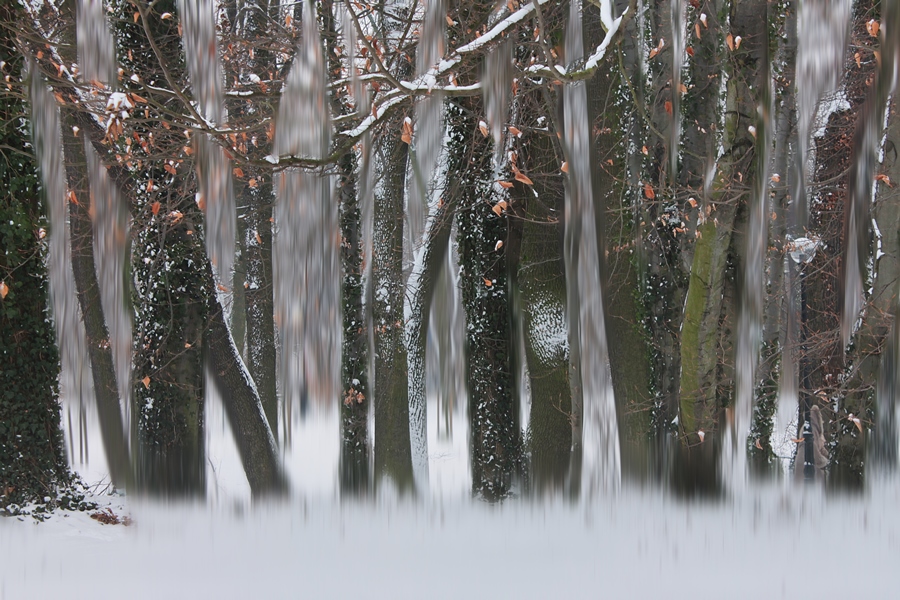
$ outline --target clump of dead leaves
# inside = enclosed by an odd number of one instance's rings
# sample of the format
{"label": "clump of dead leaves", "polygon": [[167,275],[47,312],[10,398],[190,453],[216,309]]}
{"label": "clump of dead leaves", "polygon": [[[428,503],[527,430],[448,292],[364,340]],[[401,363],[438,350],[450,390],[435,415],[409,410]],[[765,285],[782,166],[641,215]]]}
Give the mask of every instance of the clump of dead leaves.
{"label": "clump of dead leaves", "polygon": [[116,525],[120,524],[126,526],[132,525],[132,519],[127,516],[118,517],[110,508],[107,508],[90,514],[91,518],[103,524],[112,525]]}

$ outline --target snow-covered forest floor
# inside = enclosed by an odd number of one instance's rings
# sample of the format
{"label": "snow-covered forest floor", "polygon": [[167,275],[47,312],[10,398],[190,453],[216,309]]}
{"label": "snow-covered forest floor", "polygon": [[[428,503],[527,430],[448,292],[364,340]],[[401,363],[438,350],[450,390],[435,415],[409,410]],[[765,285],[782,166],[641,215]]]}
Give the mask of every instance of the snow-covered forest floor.
{"label": "snow-covered forest floor", "polygon": [[641,598],[656,594],[670,598],[888,598],[896,589],[895,559],[900,549],[900,517],[897,512],[898,486],[884,484],[859,498],[824,498],[813,489],[772,487],[718,503],[684,504],[656,493],[625,489],[616,496],[577,503],[512,501],[500,506],[434,499],[417,502],[338,503],[329,498],[295,499],[274,505],[171,506],[102,497],[94,498],[119,516],[130,515],[132,525],[103,525],[83,513],[59,513],[40,525],[30,519],[0,518],[0,598],[392,598]]}
{"label": "snow-covered forest floor", "polygon": [[[335,476],[339,454],[337,412],[314,407],[304,420],[294,419],[290,446],[282,455],[291,480],[291,497],[276,504],[251,504],[248,488],[217,396],[210,394],[206,423],[208,440],[207,499],[203,504],[179,505],[152,503],[128,496],[106,495],[105,462],[93,412],[87,414],[90,461],[72,461],[94,492],[88,499],[100,506],[89,513],[58,511],[42,524],[30,517],[0,519],[0,600],[43,598],[101,599],[254,598],[388,598],[392,599],[489,598],[674,598],[881,598],[891,596],[897,583],[894,557],[900,555],[900,482],[880,481],[860,497],[825,496],[821,489],[788,480],[732,492],[721,502],[684,503],[659,490],[639,490],[627,485],[614,494],[572,502],[515,498],[497,506],[470,500],[465,410],[452,412],[452,435],[438,433],[438,404],[429,402],[429,492],[415,501],[386,496],[367,502],[341,501]],[[108,511],[131,524],[106,525],[90,517],[90,513]],[[77,454],[78,440],[70,446],[70,457]]]}

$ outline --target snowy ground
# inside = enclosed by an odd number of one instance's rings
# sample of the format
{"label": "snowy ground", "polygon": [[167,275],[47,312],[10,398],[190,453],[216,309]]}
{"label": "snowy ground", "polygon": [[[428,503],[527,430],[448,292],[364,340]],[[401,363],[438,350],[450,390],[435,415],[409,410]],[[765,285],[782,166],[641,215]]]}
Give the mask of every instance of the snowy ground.
{"label": "snowy ground", "polygon": [[[98,496],[93,499],[119,516],[130,516],[132,525],[103,525],[83,513],[59,512],[40,525],[32,519],[0,518],[0,600],[43,598],[102,599],[255,598],[386,598],[391,599],[492,598],[668,598],[882,598],[896,595],[895,561],[900,552],[900,482],[883,483],[858,498],[824,498],[820,490],[783,483],[764,489],[746,486],[727,501],[715,504],[683,504],[659,492],[623,489],[616,495],[577,502],[513,500],[497,507],[470,500],[464,411],[454,412],[451,436],[437,434],[437,406],[429,405],[429,493],[414,503],[385,499],[367,504],[339,502],[337,489],[338,425],[336,411],[314,411],[306,421],[294,420],[289,445],[282,434],[283,458],[292,483],[292,498],[278,505],[253,505],[218,399],[208,405],[208,500],[203,504],[180,506],[151,504],[120,496]],[[105,478],[103,451],[89,413],[86,435],[91,436],[89,462],[72,461],[89,484]],[[66,428],[73,457],[84,440],[71,441],[71,423]]]}
{"label": "snowy ground", "polygon": [[275,506],[169,506],[122,503],[122,497],[113,498],[112,511],[133,517],[133,525],[102,525],[84,514],[61,513],[42,524],[10,518],[0,519],[0,600],[27,598],[530,598],[639,598],[657,594],[670,598],[881,598],[896,594],[895,558],[900,550],[900,518],[895,510],[898,488],[874,490],[867,498],[828,500],[812,491],[773,489],[753,498],[712,505],[684,505],[651,493],[629,492],[579,505],[512,503],[497,507],[458,501],[379,505],[339,504],[330,500],[298,499]]}

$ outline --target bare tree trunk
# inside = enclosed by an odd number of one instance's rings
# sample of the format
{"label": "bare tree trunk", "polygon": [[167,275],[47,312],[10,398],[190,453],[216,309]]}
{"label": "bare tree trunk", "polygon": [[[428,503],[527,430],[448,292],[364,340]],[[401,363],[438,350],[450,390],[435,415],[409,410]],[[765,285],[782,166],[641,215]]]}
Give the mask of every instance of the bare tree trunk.
{"label": "bare tree trunk", "polygon": [[[404,319],[404,296],[403,255],[408,145],[400,139],[405,115],[399,114],[386,123],[375,143],[375,188],[373,258],[373,285],[374,291],[373,314],[375,345],[374,418],[376,483],[387,476],[402,490],[413,490],[413,472],[410,440],[407,359]],[[407,77],[412,71],[412,65],[401,57],[396,70],[401,77]],[[402,27],[402,22],[392,20],[384,26],[394,32]]]}
{"label": "bare tree trunk", "polygon": [[[636,40],[626,34],[616,52],[607,59],[607,67],[599,70],[587,83],[588,108],[594,142],[591,147],[592,183],[596,205],[598,239],[605,252],[601,254],[602,283],[606,333],[610,344],[609,357],[621,446],[623,476],[643,477],[648,469],[647,443],[651,428],[652,396],[653,385],[650,368],[651,348],[639,315],[640,269],[635,251],[635,237],[640,225],[635,222],[635,196],[629,192],[630,178],[640,174],[633,173],[627,147],[617,132],[624,131],[631,136],[639,118],[635,108],[617,96],[629,93],[630,81],[623,81],[624,77],[637,77],[637,73],[623,73],[618,67],[619,53],[628,53],[634,61]],[[584,22],[587,47],[596,47],[604,37],[598,7],[584,5]],[[630,19],[623,27],[633,32],[636,20]],[[619,11],[626,8],[620,2]]]}

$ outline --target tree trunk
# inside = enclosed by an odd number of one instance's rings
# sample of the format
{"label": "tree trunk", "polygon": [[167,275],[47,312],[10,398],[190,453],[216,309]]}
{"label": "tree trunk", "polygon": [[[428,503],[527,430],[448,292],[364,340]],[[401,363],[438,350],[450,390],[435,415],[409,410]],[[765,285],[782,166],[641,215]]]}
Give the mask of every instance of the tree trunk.
{"label": "tree trunk", "polygon": [[[7,158],[0,165],[0,255],[0,331],[0,406],[0,508],[32,502],[42,503],[48,495],[56,501],[56,490],[70,478],[65,457],[58,399],[59,355],[48,309],[48,281],[45,244],[41,232],[48,225],[41,206],[40,184],[33,143],[20,125],[28,107],[25,102],[24,61],[14,47],[11,30],[5,27],[0,30],[0,58],[15,92],[0,91],[0,143]],[[14,4],[0,5],[0,23],[13,23],[22,18],[22,10]],[[30,76],[41,79],[36,72]],[[44,148],[49,152],[59,148]],[[62,200],[47,198],[47,202]]]}
{"label": "tree trunk", "polygon": [[[635,198],[628,190],[633,175],[627,150],[616,132],[621,130],[632,136],[639,120],[636,109],[617,96],[628,93],[631,82],[623,81],[623,77],[637,74],[625,74],[616,66],[620,53],[635,54],[635,41],[626,34],[617,52],[607,59],[608,67],[599,70],[587,83],[588,112],[594,139],[591,149],[592,184],[596,206],[598,239],[605,250],[601,257],[603,300],[607,338],[610,342],[609,358],[621,447],[623,476],[639,477],[646,476],[648,441],[651,426],[652,394],[653,387],[650,366],[651,348],[640,318],[639,264],[635,250],[635,239],[637,230]],[[584,9],[585,33],[588,47],[596,47],[605,34],[600,25],[599,8],[587,4]],[[630,29],[636,26],[632,18],[624,26]]]}
{"label": "tree trunk", "polygon": [[[682,330],[681,351],[680,428],[686,448],[699,446],[700,463],[688,468],[689,472],[707,472],[715,486],[715,463],[707,462],[715,453],[721,410],[731,403],[730,393],[721,395],[722,377],[733,369],[730,334],[734,322],[735,292],[726,294],[729,262],[739,265],[740,257],[735,254],[744,246],[739,240],[732,240],[739,214],[743,215],[760,167],[755,149],[759,102],[763,99],[760,91],[766,86],[765,67],[768,61],[766,3],[760,0],[735,0],[731,7],[729,35],[744,41],[728,58],[725,111],[724,154],[720,160],[711,198],[698,223]],[[742,449],[744,443],[738,440],[738,447]]]}
{"label": "tree trunk", "polygon": [[[403,267],[404,217],[408,147],[400,138],[405,115],[399,114],[386,123],[375,143],[375,187],[373,259],[373,283],[374,291],[373,314],[375,346],[374,424],[375,440],[375,474],[377,482],[387,476],[402,490],[411,490],[413,485],[412,457],[410,444],[407,357],[404,320],[404,286]],[[401,77],[411,74],[411,65],[405,61],[400,68]]]}
{"label": "tree trunk", "polygon": [[72,128],[76,122],[72,109],[65,105],[61,109],[61,125],[69,210],[72,265],[77,295],[84,323],[104,450],[107,457],[111,480],[115,486],[124,487],[130,483],[131,475],[130,459],[126,441],[116,377],[108,331],[103,313],[94,259],[93,229],[90,216],[91,197],[87,177],[87,160],[82,139],[75,136]]}
{"label": "tree trunk", "polygon": [[[873,210],[871,199],[872,182],[876,174],[877,151],[884,135],[884,110],[892,89],[898,38],[891,36],[881,47],[873,83],[866,82],[865,101],[860,105],[851,152],[853,162],[849,172],[844,210],[843,237],[845,252],[841,266],[844,291],[844,318],[840,328],[848,332],[859,316],[854,309],[854,288],[874,279],[866,308],[849,357],[851,361],[850,373],[835,424],[836,436],[831,473],[836,483],[860,489],[867,473],[868,433],[876,416],[876,400],[887,400],[887,393],[879,394],[877,388],[882,355],[891,333],[891,322],[896,309],[897,279],[900,274],[900,264],[897,259],[900,210],[891,200],[892,190],[884,181],[877,184],[879,196]],[[893,27],[900,23],[897,7],[892,4],[882,9],[882,25]],[[898,132],[896,115],[891,114],[884,150],[889,150]],[[872,15],[867,11],[859,14],[854,30],[855,37],[862,35],[861,24]],[[884,156],[889,178],[897,159],[886,151]],[[872,224],[874,220],[879,236],[873,249]],[[892,398],[885,403],[886,410],[893,411]],[[896,365],[886,365],[888,372],[893,373]]]}
{"label": "tree trunk", "polygon": [[[236,272],[233,322],[240,321],[238,297],[242,295],[246,328],[246,356],[247,366],[257,386],[271,430],[278,434],[278,409],[273,287],[272,246],[273,239],[272,222],[275,194],[271,169],[250,164],[241,167],[241,177],[234,177],[234,190],[243,218],[239,224],[240,263],[243,273]],[[224,61],[229,79],[247,78],[252,74],[265,79],[275,69],[274,54],[265,45],[269,18],[277,18],[277,8],[268,0],[232,0],[234,11],[246,16],[239,23],[232,23],[237,37],[226,49]],[[260,161],[272,151],[272,145],[266,130],[266,117],[272,118],[272,105],[266,102],[239,97],[226,100],[230,122],[245,129],[238,145],[251,160]],[[254,92],[260,86],[251,82],[245,86]],[[238,348],[244,347],[234,332]]]}
{"label": "tree trunk", "polygon": [[[520,159],[529,166],[535,186],[517,186],[512,199],[510,230],[519,230],[518,264],[510,271],[515,274],[513,287],[519,290],[524,337],[525,357],[532,400],[527,434],[532,489],[538,494],[562,491],[568,482],[573,440],[572,390],[569,378],[569,350],[567,334],[567,300],[565,270],[562,253],[564,197],[564,181],[560,169],[562,153],[552,127],[547,127],[546,114],[554,112],[542,90],[530,90],[516,99],[516,127],[525,133],[519,146]],[[500,252],[513,253],[514,247],[509,243]]]}
{"label": "tree trunk", "polygon": [[[204,258],[202,233],[197,226],[204,218],[195,201],[195,181],[190,175],[191,159],[174,166],[168,161],[185,157],[183,136],[171,130],[159,130],[140,123],[125,153],[134,161],[130,174],[133,182],[131,193],[134,240],[132,249],[133,295],[135,313],[132,400],[134,408],[136,484],[139,490],[169,497],[204,495],[205,489],[203,335],[207,306],[206,291],[195,275]],[[176,19],[161,20],[161,12],[177,13],[175,0],[168,0],[154,6],[135,22],[131,4],[118,7],[119,62],[127,72],[136,74],[140,81],[122,80],[123,87],[145,98],[149,117],[164,120],[171,118],[169,112],[178,110],[176,99],[140,84],[155,80],[164,68],[168,77],[181,80],[186,77],[183,51]],[[201,154],[211,151],[207,140],[196,140],[195,149]],[[111,142],[119,147],[128,138],[107,133]],[[204,170],[207,165],[202,156],[197,156]]]}
{"label": "tree trunk", "polygon": [[208,366],[212,373],[217,389],[222,399],[252,493],[255,497],[284,494],[287,490],[287,482],[279,461],[275,441],[267,421],[256,386],[242,360],[226,323],[223,310],[214,292],[214,285],[211,267],[207,261],[201,273],[208,303],[209,318],[205,335],[205,351],[208,357]]}
{"label": "tree trunk", "polygon": [[[132,472],[123,423],[122,412],[108,330],[103,312],[94,256],[93,228],[91,221],[91,197],[88,179],[88,164],[82,137],[76,136],[74,128],[81,124],[79,112],[74,105],[76,98],[71,88],[60,86],[56,90],[65,101],[60,108],[60,119],[67,190],[65,201],[68,207],[72,266],[76,290],[84,324],[102,438],[112,481],[116,486],[123,487],[131,484]],[[73,54],[75,46],[75,2],[64,2],[60,8],[60,13],[68,26],[63,32],[64,42],[60,50]]]}

